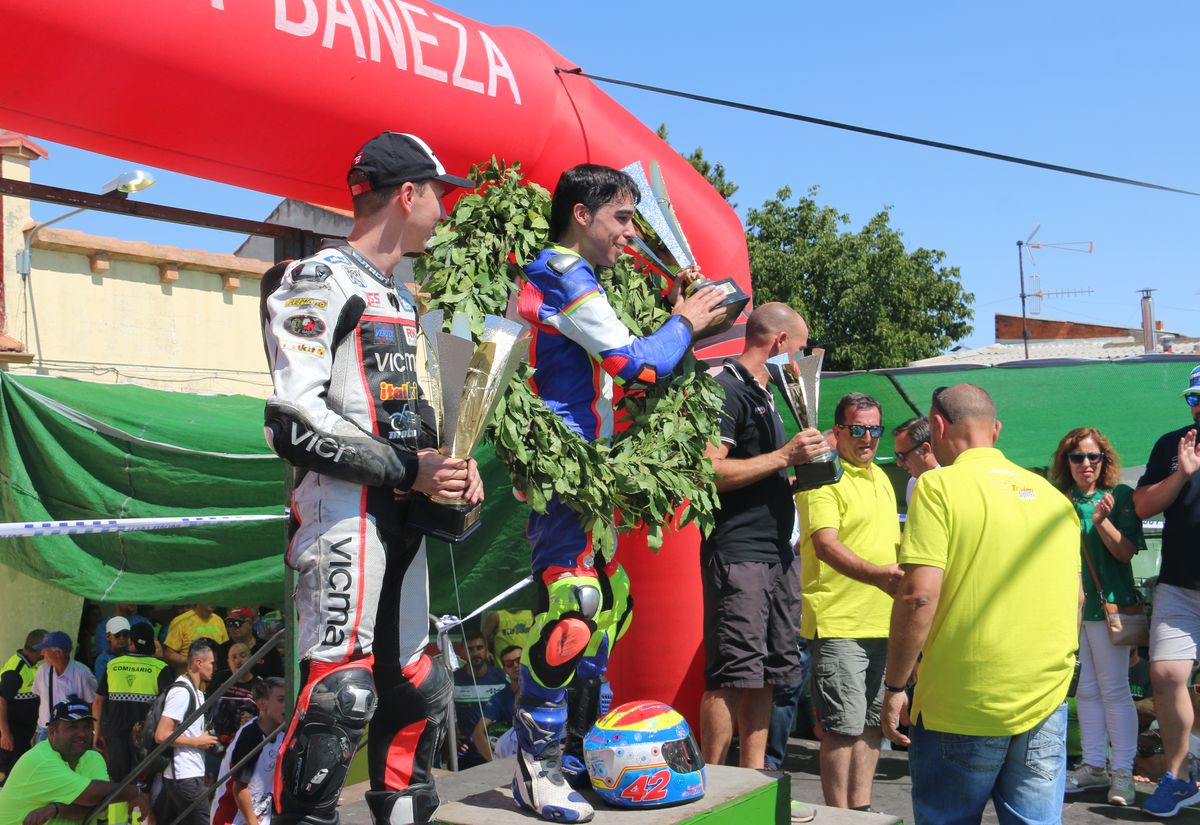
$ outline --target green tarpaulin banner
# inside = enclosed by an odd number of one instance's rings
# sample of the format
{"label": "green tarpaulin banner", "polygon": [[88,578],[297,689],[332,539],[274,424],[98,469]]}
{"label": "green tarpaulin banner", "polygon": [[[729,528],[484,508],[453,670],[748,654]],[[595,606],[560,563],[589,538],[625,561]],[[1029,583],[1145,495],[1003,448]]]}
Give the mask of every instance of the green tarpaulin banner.
{"label": "green tarpaulin banner", "polygon": [[[283,513],[285,502],[285,464],[267,450],[262,427],[263,401],[235,395],[194,395],[49,377],[13,376],[0,371],[0,470],[4,481],[0,496],[0,519],[7,522],[115,518]],[[0,562],[93,600],[161,604],[192,603],[281,605],[284,591],[283,556],[286,545],[286,524],[278,521],[157,531],[48,536],[0,541]],[[442,542],[429,542],[431,601],[435,613],[464,614],[528,574],[528,551],[524,533],[525,506],[514,500],[506,473],[486,447],[478,455],[488,494],[481,528],[471,540],[452,550]],[[510,605],[529,606],[535,595],[530,590],[511,598]]]}
{"label": "green tarpaulin banner", "polygon": [[[0,519],[5,522],[283,513],[285,497],[285,465],[267,450],[262,433],[262,400],[232,395],[194,395],[58,378],[0,374]],[[868,392],[882,402],[886,428],[879,456],[892,456],[891,427],[928,408],[929,396],[937,386],[968,381],[984,386],[996,400],[1003,428],[999,444],[1009,458],[1026,467],[1044,468],[1063,433],[1076,426],[1097,426],[1109,436],[1127,465],[1141,465],[1158,435],[1188,423],[1188,408],[1179,397],[1192,365],[1189,360],[1135,360],[1113,363],[944,370],[903,370],[826,376],[821,385],[820,424],[830,428],[836,403],[848,391]],[[277,521],[142,532],[50,536],[0,541],[0,562],[91,599],[156,604],[282,604],[286,527]],[[527,506],[514,499],[507,475],[487,447],[476,452],[487,490],[482,530],[457,548],[431,541],[429,551],[432,611],[463,615],[528,574]],[[906,474],[887,464],[902,504]],[[535,593],[529,587],[506,605],[530,607]]]}

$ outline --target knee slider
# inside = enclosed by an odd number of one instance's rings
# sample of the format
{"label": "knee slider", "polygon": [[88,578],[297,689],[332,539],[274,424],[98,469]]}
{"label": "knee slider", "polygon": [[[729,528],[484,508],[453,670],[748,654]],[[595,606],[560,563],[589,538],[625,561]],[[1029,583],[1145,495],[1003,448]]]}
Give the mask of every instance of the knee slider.
{"label": "knee slider", "polygon": [[345,776],[363,733],[375,712],[376,694],[370,672],[364,668],[356,667],[334,671],[322,677],[308,689],[308,701],[297,708],[298,718],[280,756],[281,812],[302,811],[320,816],[332,813],[336,807]]}
{"label": "knee slider", "polygon": [[602,605],[602,599],[599,587],[590,585],[580,586],[572,586],[572,594],[578,606],[579,612],[587,619],[594,621]]}

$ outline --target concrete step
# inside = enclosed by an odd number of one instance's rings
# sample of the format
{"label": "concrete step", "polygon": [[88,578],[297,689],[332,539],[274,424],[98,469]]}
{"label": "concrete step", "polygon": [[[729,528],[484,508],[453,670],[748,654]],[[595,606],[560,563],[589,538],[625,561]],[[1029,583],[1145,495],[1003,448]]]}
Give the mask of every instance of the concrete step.
{"label": "concrete step", "polygon": [[[773,825],[789,825],[790,776],[786,773],[759,771],[721,766],[708,766],[706,770],[707,788],[703,798],[684,805],[657,809],[610,808],[589,792],[585,792],[596,809],[595,825]],[[541,820],[518,808],[513,800],[510,786],[516,762],[510,757],[456,773],[438,771],[437,786],[442,803],[436,820],[445,825],[530,825]],[[893,816],[849,811],[813,806],[819,811],[813,825],[894,825],[903,821]],[[364,800],[367,784],[361,783],[344,789],[339,807],[344,825],[373,825]]]}

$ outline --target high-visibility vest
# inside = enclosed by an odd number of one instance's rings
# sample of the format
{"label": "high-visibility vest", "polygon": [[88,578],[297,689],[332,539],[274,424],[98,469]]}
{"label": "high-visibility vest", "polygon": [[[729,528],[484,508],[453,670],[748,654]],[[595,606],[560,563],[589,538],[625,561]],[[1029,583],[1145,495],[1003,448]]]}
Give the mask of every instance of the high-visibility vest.
{"label": "high-visibility vest", "polygon": [[15,671],[20,674],[22,681],[20,691],[13,697],[13,701],[31,700],[38,699],[33,690],[34,677],[38,667],[30,662],[19,652],[12,655],[0,669],[0,673]]}
{"label": "high-visibility vest", "polygon": [[107,697],[108,701],[132,701],[149,703],[159,694],[159,673],[168,666],[162,661],[151,656],[123,655],[109,661],[106,670],[108,692]]}

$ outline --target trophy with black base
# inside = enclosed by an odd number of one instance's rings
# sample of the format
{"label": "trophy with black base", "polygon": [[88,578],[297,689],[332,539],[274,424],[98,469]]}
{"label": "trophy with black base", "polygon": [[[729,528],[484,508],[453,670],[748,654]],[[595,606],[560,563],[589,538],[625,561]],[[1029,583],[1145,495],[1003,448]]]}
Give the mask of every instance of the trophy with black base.
{"label": "trophy with black base", "polygon": [[[649,179],[640,161],[627,166],[623,169],[637,184],[641,196],[637,206],[638,226],[644,237],[635,238],[635,246],[657,267],[673,278],[679,270],[695,264],[695,259],[677,218],[657,161],[651,161],[651,173]],[[684,287],[685,296],[690,296],[704,287],[716,285],[725,294],[718,306],[725,311],[702,329],[693,331],[695,341],[727,331],[733,326],[750,300],[732,278],[713,280],[701,276]],[[650,247],[655,238],[663,247],[656,252]]]}
{"label": "trophy with black base", "polygon": [[[824,353],[824,349],[814,349],[811,355],[802,357],[792,356],[789,360],[780,355],[767,361],[766,366],[772,381],[778,386],[785,401],[800,429],[817,428],[820,374]],[[810,463],[794,466],[793,492],[813,489],[836,482],[842,477],[843,469],[835,451],[831,450],[824,455]]]}
{"label": "trophy with black base", "polygon": [[[422,315],[419,361],[424,367],[423,381],[428,401],[433,409],[441,452],[452,458],[467,460],[477,446],[494,411],[519,365],[528,359],[530,341],[525,324],[497,316],[485,316],[483,333],[477,346],[471,338],[466,316],[456,312],[452,333],[442,331],[444,316],[440,310]],[[462,500],[415,494],[410,505],[407,526],[426,535],[452,543],[459,543],[474,533],[481,525],[482,503],[471,504]]]}

